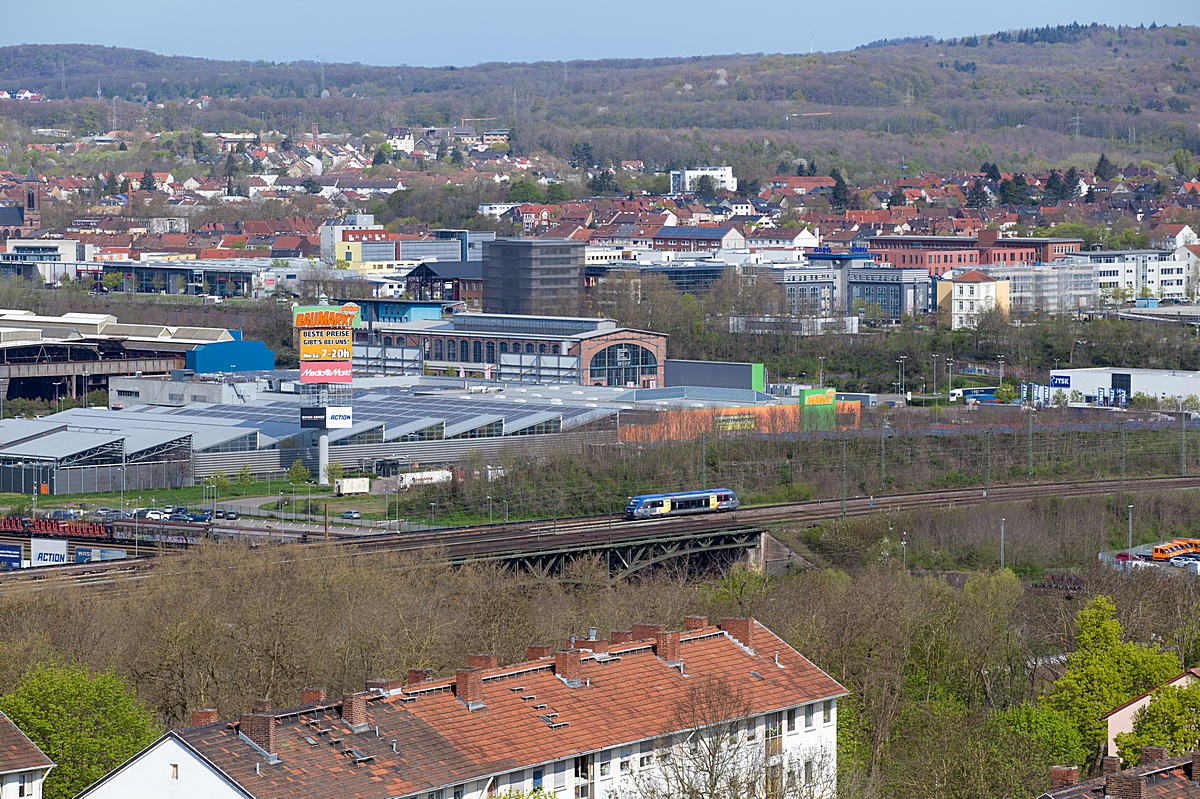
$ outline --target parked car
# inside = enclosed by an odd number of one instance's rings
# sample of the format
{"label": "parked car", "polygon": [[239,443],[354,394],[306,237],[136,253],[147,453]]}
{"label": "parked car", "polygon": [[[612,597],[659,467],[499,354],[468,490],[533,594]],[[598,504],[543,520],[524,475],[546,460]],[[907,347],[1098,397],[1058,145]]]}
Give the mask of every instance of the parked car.
{"label": "parked car", "polygon": [[344,519],[361,519],[361,512],[354,510],[347,510],[342,513],[341,516]]}
{"label": "parked car", "polygon": [[218,508],[213,513],[213,517],[217,519],[222,519],[226,518],[226,511],[222,509]]}
{"label": "parked car", "polygon": [[228,521],[238,520],[239,516],[237,512],[230,510],[225,512],[224,518]]}
{"label": "parked car", "polygon": [[211,519],[211,514],[206,512],[199,512],[195,513],[187,514],[190,521],[195,522],[208,523]]}
{"label": "parked car", "polygon": [[188,514],[184,513],[172,513],[168,518],[169,521],[178,522],[190,522],[191,518]]}
{"label": "parked car", "polygon": [[1168,563],[1173,566],[1180,567],[1185,567],[1195,562],[1195,559],[1187,556],[1176,556],[1169,559]]}
{"label": "parked car", "polygon": [[107,516],[113,513],[113,509],[105,507],[100,507],[102,508],[97,508],[94,512],[94,517],[101,518]]}
{"label": "parked car", "polygon": [[1128,552],[1117,552],[1114,559],[1118,562],[1127,562],[1132,560],[1135,558]]}

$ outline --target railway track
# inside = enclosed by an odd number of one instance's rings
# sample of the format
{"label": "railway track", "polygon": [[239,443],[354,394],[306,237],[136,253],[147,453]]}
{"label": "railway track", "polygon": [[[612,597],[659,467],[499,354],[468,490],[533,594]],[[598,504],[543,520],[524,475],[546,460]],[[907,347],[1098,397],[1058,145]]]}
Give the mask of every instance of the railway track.
{"label": "railway track", "polygon": [[[775,523],[814,525],[842,517],[841,500],[819,500],[744,508],[725,513],[633,521],[626,520],[623,515],[579,517],[408,533],[334,537],[331,543],[346,554],[373,553],[408,553],[435,549],[456,561],[607,543],[613,544],[707,530],[760,528]],[[996,486],[986,493],[980,488],[958,489],[845,499],[845,517],[852,518],[925,508],[948,508],[980,505],[989,502],[1015,502],[1050,496],[1066,498],[1110,495],[1123,490],[1120,480]],[[146,577],[152,562],[146,558],[0,572],[0,592],[16,586],[46,588],[60,584],[101,585]],[[1200,476],[1124,480],[1124,492],[1200,489]],[[270,528],[253,531],[270,534]]]}

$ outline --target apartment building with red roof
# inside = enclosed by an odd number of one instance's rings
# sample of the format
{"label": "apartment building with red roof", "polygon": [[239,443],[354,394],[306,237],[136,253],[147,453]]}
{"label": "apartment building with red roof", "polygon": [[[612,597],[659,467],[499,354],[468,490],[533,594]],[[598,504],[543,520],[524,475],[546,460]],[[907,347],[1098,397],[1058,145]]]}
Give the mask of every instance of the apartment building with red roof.
{"label": "apartment building with red roof", "polygon": [[472,655],[452,678],[433,679],[426,669],[409,669],[406,679],[371,680],[363,690],[330,699],[323,689],[305,689],[297,707],[277,710],[270,700],[257,700],[253,713],[222,721],[215,709],[194,712],[192,727],[171,731],[79,795],[79,799],[147,799],[165,796],[258,799],[353,797],[360,799],[481,799],[511,792],[543,791],[553,799],[591,799],[616,795],[654,783],[678,793],[691,763],[713,754],[723,758],[724,777],[739,771],[771,791],[792,781],[813,798],[835,795],[837,704],[847,690],[754,619],[724,619],[714,627],[705,617],[688,617],[682,631],[643,623],[608,638],[571,639],[563,650],[530,646],[526,661],[501,667],[493,655]]}

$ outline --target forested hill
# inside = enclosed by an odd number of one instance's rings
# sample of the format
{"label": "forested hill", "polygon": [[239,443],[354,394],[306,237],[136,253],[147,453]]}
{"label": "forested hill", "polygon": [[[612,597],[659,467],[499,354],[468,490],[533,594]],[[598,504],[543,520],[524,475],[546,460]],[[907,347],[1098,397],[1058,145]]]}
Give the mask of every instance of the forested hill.
{"label": "forested hill", "polygon": [[[302,120],[359,133],[400,123],[442,125],[467,117],[496,117],[482,124],[514,128],[523,144],[556,150],[583,131],[622,131],[622,155],[659,161],[671,156],[651,131],[711,130],[727,142],[773,132],[786,141],[788,131],[852,131],[923,136],[940,131],[1048,131],[1063,137],[1105,140],[1089,146],[1095,151],[1123,139],[1131,149],[1186,147],[1200,152],[1200,139],[1189,113],[1200,107],[1200,27],[1119,28],[1093,24],[992,33],[947,40],[924,37],[878,42],[847,52],[783,55],[733,55],[689,58],[486,64],[462,68],[383,67],[346,64],[235,62],[164,56],[137,50],[80,45],[0,47],[0,88],[38,90],[49,100],[72,98],[70,112],[52,103],[0,102],[0,114],[27,124],[98,124],[95,113],[80,114],[81,98],[118,96],[152,105],[138,120],[149,129],[179,126],[298,129]],[[214,98],[209,110],[199,115],[179,101],[204,95]],[[1001,145],[1021,152],[1020,135]]]}

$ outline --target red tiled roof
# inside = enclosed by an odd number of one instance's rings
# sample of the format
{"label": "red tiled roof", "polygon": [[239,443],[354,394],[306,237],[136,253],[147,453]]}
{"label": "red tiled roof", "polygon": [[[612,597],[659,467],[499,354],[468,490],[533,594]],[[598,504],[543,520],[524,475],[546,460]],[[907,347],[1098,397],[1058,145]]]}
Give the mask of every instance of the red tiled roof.
{"label": "red tiled roof", "polygon": [[0,774],[52,767],[54,763],[4,714],[0,712]]}
{"label": "red tiled roof", "polygon": [[[240,739],[234,724],[221,723],[171,732],[259,799],[403,796],[676,732],[671,722],[690,688],[720,678],[741,694],[754,715],[845,695],[845,689],[763,626],[753,621],[753,652],[715,626],[682,633],[677,654],[683,666],[659,659],[652,639],[614,645],[605,642],[575,641],[581,655],[578,687],[570,687],[555,672],[554,657],[482,671],[482,706],[471,711],[454,695],[454,679],[413,684],[393,695],[372,695],[367,702],[366,732],[353,733],[339,715],[340,700],[275,713],[277,764],[268,764],[259,752]],[[349,750],[353,747],[372,759],[359,764]],[[557,726],[553,728],[540,717],[550,713]]]}
{"label": "red tiled roof", "polygon": [[951,279],[952,282],[996,282],[996,279],[976,270],[972,270],[962,275]]}

